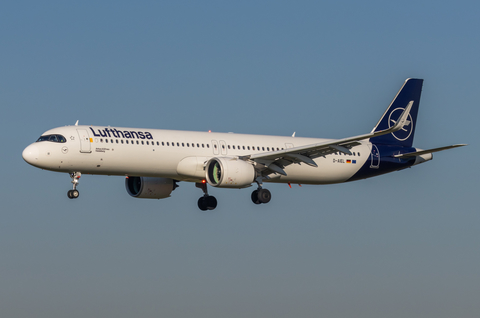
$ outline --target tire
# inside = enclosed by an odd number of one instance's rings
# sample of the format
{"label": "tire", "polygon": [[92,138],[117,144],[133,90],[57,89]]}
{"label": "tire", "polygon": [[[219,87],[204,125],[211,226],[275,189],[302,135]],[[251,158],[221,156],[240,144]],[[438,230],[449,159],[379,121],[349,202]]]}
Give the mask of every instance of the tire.
{"label": "tire", "polygon": [[259,190],[254,190],[251,195],[251,199],[254,204],[260,204],[261,202],[259,201],[258,194]]}
{"label": "tire", "polygon": [[217,201],[215,197],[213,196],[207,196],[205,202],[206,200],[206,206],[208,210],[214,210],[217,206]]}
{"label": "tire", "polygon": [[258,191],[258,201],[261,203],[265,203],[263,204],[270,202],[271,198],[271,194],[269,190],[267,189],[261,189],[259,190]]}
{"label": "tire", "polygon": [[77,190],[71,190],[71,195],[73,199],[75,199],[79,197],[79,191]]}
{"label": "tire", "polygon": [[199,209],[203,211],[207,211],[208,210],[206,202],[206,198],[204,197],[200,197],[198,201],[198,205]]}

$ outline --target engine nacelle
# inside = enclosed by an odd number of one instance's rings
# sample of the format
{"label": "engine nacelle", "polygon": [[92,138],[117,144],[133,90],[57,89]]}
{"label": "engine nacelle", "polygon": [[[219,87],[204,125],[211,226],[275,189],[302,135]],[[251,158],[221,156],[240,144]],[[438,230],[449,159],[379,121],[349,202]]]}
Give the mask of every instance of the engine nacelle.
{"label": "engine nacelle", "polygon": [[173,179],[156,177],[130,177],[132,176],[126,178],[125,183],[126,189],[129,195],[136,198],[162,199],[165,198],[170,197],[171,192],[175,189],[176,185]]}
{"label": "engine nacelle", "polygon": [[226,188],[244,188],[249,186],[255,181],[255,170],[252,164],[236,158],[231,158],[222,157],[218,158],[213,158],[208,161],[206,165],[206,181],[212,186]]}

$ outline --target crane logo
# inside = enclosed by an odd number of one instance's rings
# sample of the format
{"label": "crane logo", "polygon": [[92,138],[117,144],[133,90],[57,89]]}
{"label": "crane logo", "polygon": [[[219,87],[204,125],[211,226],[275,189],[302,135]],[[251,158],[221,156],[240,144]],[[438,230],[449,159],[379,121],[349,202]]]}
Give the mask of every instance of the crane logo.
{"label": "crane logo", "polygon": [[[408,114],[408,118],[405,125],[399,130],[391,134],[396,138],[396,139],[400,141],[404,141],[408,139],[411,135],[413,130],[413,120],[411,114]],[[403,112],[405,108],[396,108],[391,112],[389,116],[388,121],[389,128],[395,125],[398,119]]]}

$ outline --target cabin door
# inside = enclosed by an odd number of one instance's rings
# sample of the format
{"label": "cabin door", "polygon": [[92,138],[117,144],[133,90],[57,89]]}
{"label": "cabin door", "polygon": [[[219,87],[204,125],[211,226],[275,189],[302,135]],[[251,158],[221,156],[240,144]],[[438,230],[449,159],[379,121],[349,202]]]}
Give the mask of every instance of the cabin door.
{"label": "cabin door", "polygon": [[371,163],[370,168],[377,169],[379,168],[380,160],[380,153],[378,147],[374,144],[372,144],[371,153]]}
{"label": "cabin door", "polygon": [[77,132],[79,136],[80,142],[80,152],[83,153],[91,153],[91,146],[92,140],[89,136],[88,131],[84,129],[77,129]]}
{"label": "cabin door", "polygon": [[218,143],[216,140],[212,140],[212,146],[214,155],[218,155],[219,154]]}

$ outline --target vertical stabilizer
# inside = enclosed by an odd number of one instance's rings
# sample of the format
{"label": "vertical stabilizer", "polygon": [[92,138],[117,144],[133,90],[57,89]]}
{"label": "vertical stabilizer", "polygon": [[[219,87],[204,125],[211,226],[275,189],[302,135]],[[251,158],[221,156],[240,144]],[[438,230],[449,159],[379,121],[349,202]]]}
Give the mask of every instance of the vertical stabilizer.
{"label": "vertical stabilizer", "polygon": [[423,79],[407,79],[402,87],[375,127],[372,132],[384,130],[394,126],[405,109],[409,104],[413,102],[409,115],[403,128],[393,133],[387,134],[369,139],[372,143],[383,144],[393,144],[408,147],[412,147],[419,105],[423,82]]}

